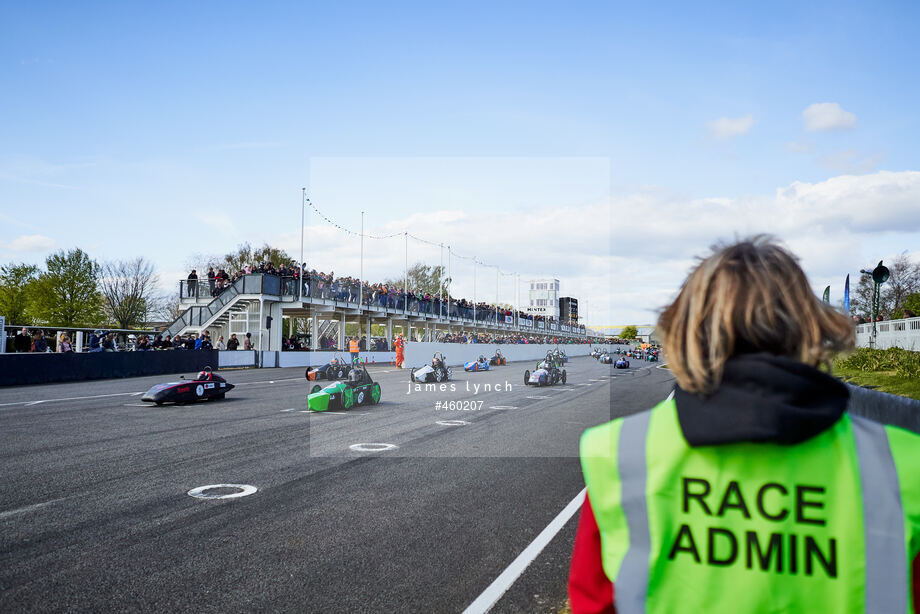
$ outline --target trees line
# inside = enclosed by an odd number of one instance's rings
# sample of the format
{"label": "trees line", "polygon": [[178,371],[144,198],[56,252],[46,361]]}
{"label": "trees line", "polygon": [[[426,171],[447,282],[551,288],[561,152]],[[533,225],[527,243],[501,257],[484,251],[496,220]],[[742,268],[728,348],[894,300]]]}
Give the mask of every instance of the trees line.
{"label": "trees line", "polygon": [[165,303],[158,290],[159,278],[152,264],[142,257],[128,260],[97,262],[80,248],[56,251],[45,259],[44,268],[26,263],[13,263],[0,267],[0,314],[4,314],[9,325],[31,324],[64,327],[92,327],[107,324],[123,329],[136,328],[163,314]]}

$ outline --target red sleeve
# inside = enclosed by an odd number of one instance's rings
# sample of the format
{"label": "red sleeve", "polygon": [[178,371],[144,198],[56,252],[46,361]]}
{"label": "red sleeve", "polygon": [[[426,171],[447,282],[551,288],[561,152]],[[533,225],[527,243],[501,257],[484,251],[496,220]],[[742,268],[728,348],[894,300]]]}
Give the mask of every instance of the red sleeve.
{"label": "red sleeve", "polygon": [[570,571],[568,590],[572,614],[616,614],[614,603],[614,588],[612,583],[607,577],[602,566],[600,533],[587,495],[582,509],[575,540]]}
{"label": "red sleeve", "polygon": [[920,613],[920,554],[914,560],[912,566],[912,589],[913,611],[916,613]]}

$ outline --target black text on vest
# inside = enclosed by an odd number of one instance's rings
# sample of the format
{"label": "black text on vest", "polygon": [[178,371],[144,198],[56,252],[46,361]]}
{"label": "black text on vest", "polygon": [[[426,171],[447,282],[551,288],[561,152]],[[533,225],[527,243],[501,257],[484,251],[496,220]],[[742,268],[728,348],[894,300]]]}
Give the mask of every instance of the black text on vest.
{"label": "black text on vest", "polygon": [[[674,561],[678,556],[692,558],[696,563],[717,567],[740,565],[765,572],[812,575],[821,570],[829,578],[837,578],[837,539],[829,538],[823,549],[814,535],[776,532],[738,531],[725,527],[692,525],[683,522],[679,528],[669,552],[669,559]],[[773,482],[761,485],[754,496],[746,498],[739,483],[731,480],[722,493],[713,493],[708,479],[682,477],[681,514],[689,514],[694,507],[710,517],[730,517],[740,522],[752,519],[755,515],[772,522],[782,522],[788,519],[806,531],[812,526],[824,526],[827,522],[822,516],[824,487],[797,485],[789,487]]]}

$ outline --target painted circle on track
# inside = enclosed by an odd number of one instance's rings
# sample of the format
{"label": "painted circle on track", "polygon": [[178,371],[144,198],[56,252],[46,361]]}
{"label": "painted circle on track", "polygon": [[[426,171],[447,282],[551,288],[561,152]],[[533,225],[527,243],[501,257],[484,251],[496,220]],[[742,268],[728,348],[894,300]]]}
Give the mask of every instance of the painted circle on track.
{"label": "painted circle on track", "polygon": [[398,445],[387,443],[360,443],[349,446],[349,449],[360,452],[377,452],[393,450],[398,448]]}
{"label": "painted circle on track", "polygon": [[[190,496],[202,499],[226,499],[243,497],[256,493],[258,489],[254,486],[242,484],[215,484],[197,487],[192,489],[186,493]],[[207,491],[219,489],[235,489],[240,492],[223,493],[208,493]]]}
{"label": "painted circle on track", "polygon": [[515,406],[499,405],[495,406],[490,406],[490,409],[502,410],[506,410],[517,409],[517,407]]}
{"label": "painted circle on track", "polygon": [[469,422],[461,420],[440,420],[435,423],[443,426],[457,426],[468,425]]}

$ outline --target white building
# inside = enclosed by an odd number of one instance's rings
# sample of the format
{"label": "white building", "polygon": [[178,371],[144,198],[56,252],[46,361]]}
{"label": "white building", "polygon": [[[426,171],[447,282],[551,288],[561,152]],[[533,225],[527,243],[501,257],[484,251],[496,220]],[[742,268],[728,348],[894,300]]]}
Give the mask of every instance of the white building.
{"label": "white building", "polygon": [[558,319],[559,315],[559,303],[558,305],[560,283],[558,279],[538,279],[530,281],[529,299],[528,303],[525,307],[525,311],[530,314],[546,316]]}

